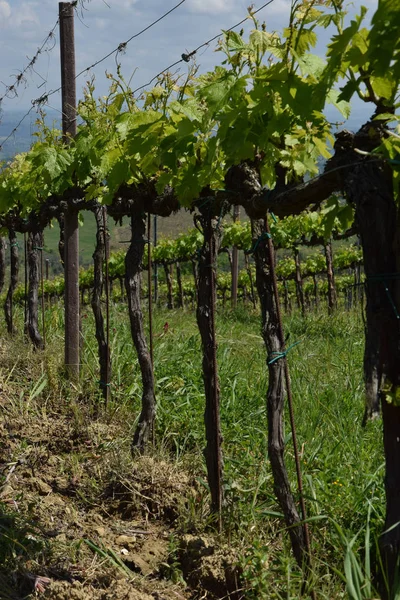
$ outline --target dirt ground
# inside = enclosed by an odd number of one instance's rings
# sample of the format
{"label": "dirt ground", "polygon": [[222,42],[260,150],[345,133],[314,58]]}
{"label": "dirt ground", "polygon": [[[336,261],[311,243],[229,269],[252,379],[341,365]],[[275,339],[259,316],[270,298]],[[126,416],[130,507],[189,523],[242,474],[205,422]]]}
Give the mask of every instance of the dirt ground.
{"label": "dirt ground", "polygon": [[55,600],[158,600],[208,598],[241,598],[239,577],[235,552],[209,535],[199,534],[188,515],[207,510],[207,500],[195,477],[173,463],[155,456],[130,457],[128,436],[119,424],[90,420],[80,406],[65,406],[60,410],[42,406],[37,402],[34,409],[11,403],[0,387],[0,547],[0,600],[40,597]]}

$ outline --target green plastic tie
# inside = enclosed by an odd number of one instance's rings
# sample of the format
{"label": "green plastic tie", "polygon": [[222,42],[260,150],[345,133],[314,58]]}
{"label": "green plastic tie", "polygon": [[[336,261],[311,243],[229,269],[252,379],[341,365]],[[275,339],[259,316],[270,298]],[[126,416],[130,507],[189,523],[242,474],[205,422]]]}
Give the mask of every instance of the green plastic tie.
{"label": "green plastic tie", "polygon": [[111,383],[106,383],[102,381],[99,380],[97,383],[102,387],[110,387],[111,385]]}
{"label": "green plastic tie", "polygon": [[37,250],[42,251],[45,249],[42,247],[32,247],[33,250]]}
{"label": "green plastic tie", "polygon": [[221,203],[221,208],[219,216],[217,223],[217,229],[219,229],[223,216],[225,201]]}
{"label": "green plastic tie", "polygon": [[15,242],[15,243],[10,244],[10,248],[15,247],[19,247],[19,242]]}
{"label": "green plastic tie", "polygon": [[390,163],[388,164],[400,165],[400,154],[398,153],[397,153],[394,159],[388,159],[386,160]]}
{"label": "green plastic tie", "polygon": [[254,244],[253,247],[248,250],[244,251],[246,255],[250,254],[254,254],[256,251],[258,246],[263,239],[271,239],[272,237],[269,233],[265,232],[261,234]]}
{"label": "green plastic tie", "polygon": [[301,340],[300,340],[296,342],[295,342],[289,346],[286,350],[282,351],[278,351],[272,352],[270,353],[268,363],[266,364],[270,365],[282,358],[285,358],[290,350],[294,347],[299,344]]}
{"label": "green plastic tie", "polygon": [[269,211],[270,214],[272,219],[273,219],[274,223],[277,224],[278,222],[278,221],[275,215],[272,211]]}
{"label": "green plastic tie", "polygon": [[203,201],[200,205],[197,206],[198,210],[199,209],[206,205],[207,204],[211,202],[211,200],[214,200],[214,197],[205,197],[204,203]]}

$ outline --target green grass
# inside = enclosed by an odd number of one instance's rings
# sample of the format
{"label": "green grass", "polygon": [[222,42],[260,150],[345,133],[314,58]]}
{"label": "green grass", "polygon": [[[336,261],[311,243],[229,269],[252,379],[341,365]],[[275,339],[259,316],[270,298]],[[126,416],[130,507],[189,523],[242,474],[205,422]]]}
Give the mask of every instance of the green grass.
{"label": "green grass", "polygon": [[[362,430],[363,400],[362,364],[363,344],[363,327],[360,314],[339,312],[332,319],[322,312],[303,319],[297,315],[286,318],[285,328],[292,341],[302,341],[289,355],[299,447],[302,452],[302,465],[309,517],[317,520],[311,526],[316,568],[330,581],[333,576],[331,561],[342,571],[343,545],[334,523],[351,537],[366,525],[368,510],[371,505],[370,525],[375,533],[379,531],[383,516],[383,460],[380,423],[375,421]],[[264,539],[267,546],[269,532],[276,529],[279,510],[272,489],[272,477],[267,458],[267,431],[265,400],[268,381],[264,346],[260,335],[259,316],[241,308],[235,313],[220,314],[218,320],[218,358],[221,387],[221,416],[224,440],[226,513],[225,524],[230,536],[247,537],[250,528],[253,532],[249,540]],[[155,313],[155,371],[157,383],[157,441],[173,457],[197,462],[203,481],[206,477],[202,454],[204,435],[203,419],[204,395],[201,372],[201,350],[194,314],[190,313],[160,311]],[[116,330],[113,345],[114,372],[116,381],[114,396],[116,405],[125,399],[137,413],[140,390],[137,361],[131,346],[128,326],[118,327],[121,316],[114,314],[113,319]],[[293,489],[296,483],[290,428],[286,422],[287,464]],[[170,324],[170,330],[166,337],[162,335],[165,319]],[[90,354],[92,358],[96,350],[93,345]]]}
{"label": "green grass", "polygon": [[[384,505],[383,458],[380,422],[372,422],[362,429],[363,399],[362,363],[363,347],[363,324],[359,313],[340,311],[331,318],[321,310],[302,319],[297,313],[285,317],[285,330],[292,342],[301,341],[289,354],[297,431],[311,534],[314,580],[318,598],[345,598],[344,558],[353,556],[363,564],[366,527],[373,546],[382,526]],[[240,549],[249,598],[301,598],[302,579],[291,556],[288,540],[273,491],[271,471],[267,457],[266,393],[268,382],[265,350],[260,333],[259,315],[248,307],[241,307],[235,312],[220,310],[217,322],[219,375],[221,387],[221,416],[223,435],[225,503],[224,512],[224,537]],[[205,443],[203,422],[204,394],[201,370],[201,348],[194,312],[156,309],[154,316],[154,343],[157,402],[156,442],[158,453],[195,471],[203,493],[198,505],[190,505],[181,517],[181,529],[189,531],[201,529],[207,495],[205,467],[202,452]],[[132,433],[140,408],[141,387],[137,359],[131,342],[126,307],[114,304],[111,314],[113,377],[111,402],[108,408],[108,420],[129,419]],[[94,404],[98,398],[97,350],[90,307],[84,307],[81,400]],[[51,337],[43,367],[46,382],[39,395],[60,386],[59,371],[62,359],[62,308],[59,304],[48,310],[46,318]],[[286,460],[292,487],[297,489],[289,420],[285,425]],[[34,402],[39,383],[28,379],[26,393]],[[63,390],[67,401],[72,401],[75,392]],[[169,324],[168,334],[163,333],[166,320]],[[22,387],[20,381],[15,383],[15,392]]]}

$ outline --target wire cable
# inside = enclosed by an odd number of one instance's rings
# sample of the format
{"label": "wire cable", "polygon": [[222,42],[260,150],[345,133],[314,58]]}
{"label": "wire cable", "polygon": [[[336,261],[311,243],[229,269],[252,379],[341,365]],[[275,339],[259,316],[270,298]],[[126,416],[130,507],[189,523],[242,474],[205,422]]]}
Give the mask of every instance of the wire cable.
{"label": "wire cable", "polygon": [[[13,84],[6,86],[5,91],[1,97],[0,95],[0,108],[4,98],[12,99],[18,96],[17,91],[18,87],[24,82],[26,82],[25,76],[28,71],[33,70],[35,73],[34,67],[39,57],[43,52],[50,41],[54,41],[53,47],[46,49],[46,52],[52,50],[55,46],[55,32],[59,24],[59,17],[50,31],[38,49],[33,57],[23,69],[19,71],[19,75],[9,75],[15,77],[15,81]],[[76,10],[78,4],[78,0],[74,0],[71,4]],[[79,0],[83,4],[88,0]],[[10,98],[9,94],[15,94]]]}
{"label": "wire cable", "polygon": [[147,26],[132,36],[124,42],[120,43],[117,47],[88,67],[79,72],[76,76],[77,78],[89,70],[97,66],[103,62],[114,54],[119,53],[124,51],[129,43],[134,39],[138,37],[147,31],[165,18],[174,11],[180,6],[186,2],[186,0],[181,0],[178,4],[173,7],[157,19]]}
{"label": "wire cable", "polygon": [[[183,4],[186,0],[181,1],[154,21],[138,32],[133,35],[127,40],[121,43],[113,50],[91,65],[82,70],[76,75],[75,79],[101,63],[114,54],[124,51],[129,43],[134,39],[138,37],[161,21]],[[32,105],[30,108],[20,120],[7,137],[3,139],[0,145],[0,152],[8,140],[16,133],[18,129],[35,107],[40,107],[48,102],[49,97],[61,91],[61,86],[45,93],[38,98],[31,100]],[[54,32],[59,23],[59,18],[34,57],[23,71],[21,76],[17,77],[19,84],[23,79],[24,74],[35,64],[38,56],[43,50],[50,37],[54,37]],[[9,87],[3,97],[14,90],[15,84]],[[78,0],[71,3],[75,9],[78,4]],[[3,98],[0,98],[0,104],[1,102]]]}
{"label": "wire cable", "polygon": [[35,107],[33,104],[30,108],[24,115],[13,129],[8,136],[3,139],[0,145],[0,152],[2,151],[4,146],[17,131],[18,129],[25,120],[30,114]]}
{"label": "wire cable", "polygon": [[[224,33],[219,33],[200,45],[196,48],[187,54],[183,53],[180,59],[175,62],[171,64],[155,75],[150,81],[143,85],[133,90],[132,94],[136,93],[142,89],[150,85],[157,79],[166,72],[183,62],[189,62],[191,58],[193,58],[200,49],[207,46],[214,41],[221,37]],[[274,2],[276,0],[269,0],[257,9],[251,12],[252,16],[256,14]],[[224,31],[227,32],[231,31],[243,24],[247,21],[249,17],[247,16],[240,21]]]}
{"label": "wire cable", "polygon": [[[133,35],[126,41],[121,43],[115,48],[97,61],[80,71],[75,77],[76,79],[93,68],[97,66],[113,55],[124,51],[129,43],[129,42],[138,37],[161,21],[183,4],[187,0],[181,0],[180,2],[147,26]],[[38,105],[46,103],[49,97],[61,91],[61,86],[48,92],[37,99],[31,102]]]}
{"label": "wire cable", "polygon": [[[131,36],[127,41],[120,44],[115,49],[111,51],[91,65],[82,70],[76,75],[75,79],[101,63],[114,54],[124,51],[129,42],[138,37],[168,16],[183,4],[186,0],[181,1],[143,29]],[[188,63],[192,57],[202,48],[207,46],[214,41],[222,36],[224,33],[219,33],[198,46],[188,54],[183,53],[180,59],[168,66],[158,73],[147,83],[133,90],[132,95],[148,86],[156,79],[175,66],[184,62]],[[21,124],[29,115],[34,107],[40,107],[48,103],[48,99],[53,95],[61,91],[61,86],[45,93],[41,97],[31,100],[32,106],[22,118],[17,125],[7,137],[2,142],[0,146],[0,152],[5,143],[14,135]],[[250,14],[255,15],[271,4],[276,0],[269,0]],[[233,30],[246,22],[249,18],[248,16],[224,31],[228,32]],[[71,3],[76,7],[78,1]]]}
{"label": "wire cable", "polygon": [[[33,57],[25,67],[20,71],[18,75],[11,75],[15,77],[15,81],[12,85],[6,86],[5,92],[0,97],[0,106],[5,98],[12,99],[17,96],[17,89],[21,84],[21,83],[26,81],[25,76],[28,71],[32,70],[42,52],[43,52],[50,40],[54,40],[55,35],[55,31],[59,23],[58,18],[55,24],[38,49]],[[51,47],[51,51],[54,48],[55,44]],[[10,98],[9,94],[15,94]]]}

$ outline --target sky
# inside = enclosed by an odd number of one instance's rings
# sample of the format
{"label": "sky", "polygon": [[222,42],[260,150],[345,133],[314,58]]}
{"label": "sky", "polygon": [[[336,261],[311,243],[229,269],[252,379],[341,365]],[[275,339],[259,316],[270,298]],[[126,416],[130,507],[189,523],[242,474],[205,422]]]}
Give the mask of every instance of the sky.
{"label": "sky", "polygon": [[[250,0],[186,0],[183,4],[163,20],[128,45],[124,54],[119,56],[124,76],[128,80],[132,77],[131,86],[135,88],[146,83],[156,74],[186,53],[245,17]],[[83,6],[77,11],[75,19],[76,64],[77,73],[92,64],[178,3],[178,0],[84,0]],[[56,22],[58,15],[58,0],[0,0],[0,96],[34,55]],[[2,107],[4,117],[15,111],[27,110],[31,105],[31,101],[60,86],[59,47],[59,33],[56,27],[55,36],[40,55],[32,72],[28,73],[19,88],[17,97],[4,99]],[[290,0],[275,0],[258,14],[259,18],[265,21],[268,30],[280,31],[288,24]],[[96,77],[96,96],[106,95],[109,84],[105,71],[116,73],[116,64],[114,56],[89,72]],[[216,42],[200,50],[195,58],[202,72],[211,69],[221,61],[222,54],[215,52]],[[359,11],[361,5],[367,6],[371,17],[379,0],[353,0],[349,9],[349,16]],[[351,120],[361,124],[369,115],[370,107],[355,103]],[[83,88],[90,75],[86,73],[77,79],[77,95],[81,98]],[[56,111],[60,111],[61,99],[58,92],[49,99],[49,106]],[[322,54],[330,36],[325,32],[321,36],[316,52]],[[255,9],[264,4],[263,0],[255,0]],[[180,64],[180,73],[186,73],[186,64]]]}

